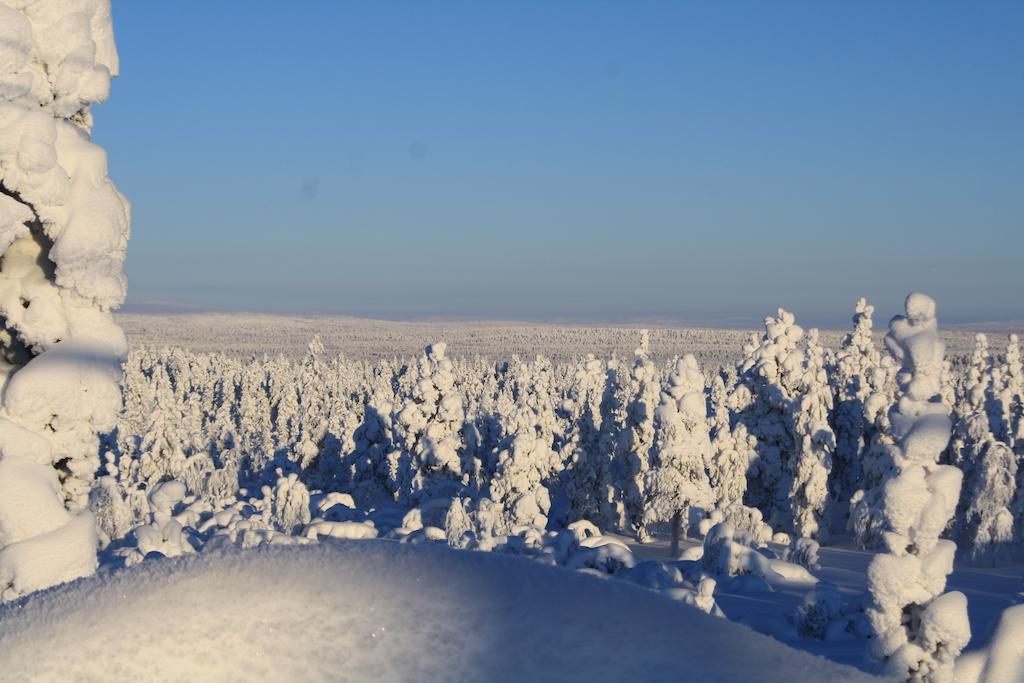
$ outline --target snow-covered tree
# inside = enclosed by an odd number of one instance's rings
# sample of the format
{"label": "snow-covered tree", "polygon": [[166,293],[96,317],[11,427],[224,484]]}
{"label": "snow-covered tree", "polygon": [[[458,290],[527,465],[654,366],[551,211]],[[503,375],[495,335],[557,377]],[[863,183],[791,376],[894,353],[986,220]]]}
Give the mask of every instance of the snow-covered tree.
{"label": "snow-covered tree", "polygon": [[532,365],[523,368],[523,375],[518,383],[516,403],[511,415],[514,425],[505,441],[499,448],[494,476],[490,484],[491,499],[498,505],[504,516],[505,525],[509,530],[521,525],[530,525],[545,529],[551,502],[548,485],[558,473],[561,462],[553,447],[555,420],[550,385],[551,366],[546,359],[539,357]]}
{"label": "snow-covered tree", "polygon": [[956,467],[937,463],[950,438],[950,407],[942,401],[943,343],[938,339],[934,300],[921,293],[911,293],[905,301],[905,314],[892,319],[885,345],[901,365],[898,377],[900,397],[889,415],[896,446],[896,475],[885,482],[879,504],[885,530],[883,536],[885,551],[875,556],[868,569],[870,602],[865,611],[875,635],[870,646],[874,656],[883,661],[887,672],[904,680],[936,683],[952,681],[954,660],[971,637],[964,595],[957,592],[944,593],[946,577],[952,570],[956,543],[939,538],[955,512],[963,475]]}
{"label": "snow-covered tree", "polygon": [[978,458],[971,469],[971,475],[964,484],[964,494],[961,499],[967,503],[959,526],[961,547],[965,548],[972,562],[976,564],[993,565],[1007,562],[1013,559],[1014,519],[1011,509],[1017,487],[1018,461],[1009,446],[994,439],[988,439],[980,449]]}
{"label": "snow-covered tree", "polygon": [[796,402],[793,419],[794,440],[798,449],[789,460],[791,486],[789,499],[792,512],[793,530],[799,537],[825,539],[828,535],[828,525],[824,518],[825,506],[828,495],[827,482],[835,446],[835,437],[829,423],[833,401],[824,364],[824,352],[818,340],[818,330],[812,329],[809,334],[804,359],[801,390]]}
{"label": "snow-covered tree", "polygon": [[707,475],[707,467],[712,455],[705,392],[705,379],[693,354],[688,354],[676,362],[655,414],[655,442],[651,467],[647,474],[642,524],[639,535],[643,542],[650,534],[650,527],[660,522],[672,521],[672,555],[678,555],[680,537],[684,531],[687,510],[692,507],[709,508],[714,501]]}
{"label": "snow-covered tree", "polygon": [[105,153],[91,141],[91,105],[105,100],[118,65],[108,0],[56,0],[0,5],[0,82],[0,120],[0,307],[0,505],[0,598],[5,599],[91,573],[96,565],[96,539],[92,515],[84,511],[99,462],[99,435],[113,430],[121,402],[120,361],[128,346],[110,313],[125,297],[126,281],[122,268],[129,232],[129,206],[108,178]]}
{"label": "snow-covered tree", "polygon": [[824,367],[824,353],[817,339],[817,331],[810,335],[806,350],[798,344],[805,334],[791,313],[780,309],[777,316],[765,318],[765,335],[747,345],[739,374],[739,383],[732,399],[739,413],[738,418],[757,440],[757,455],[751,467],[746,502],[760,509],[773,528],[789,533],[817,535],[826,531],[821,522],[827,490],[827,477],[834,448],[834,436],[828,421],[832,400]]}
{"label": "snow-covered tree", "polygon": [[741,506],[747,486],[747,470],[757,451],[757,440],[749,433],[745,424],[739,421],[733,426],[730,408],[730,399],[724,377],[719,373],[712,382],[711,399],[713,411],[711,438],[712,442],[712,455],[707,469],[716,507],[724,509],[733,506]]}
{"label": "snow-covered tree", "polygon": [[602,424],[601,404],[607,370],[605,363],[589,354],[577,363],[573,376],[569,395],[562,405],[562,409],[568,416],[570,431],[563,449],[563,457],[569,466],[569,479],[566,486],[572,520],[596,519],[599,513],[603,472],[602,459],[599,449]]}
{"label": "snow-covered tree", "polygon": [[309,492],[306,487],[298,478],[297,473],[292,473],[285,476],[281,469],[277,470],[278,479],[273,489],[265,487],[265,498],[269,500],[272,519],[275,525],[287,533],[295,534],[311,520]]}
{"label": "snow-covered tree", "polygon": [[438,342],[427,347],[419,361],[417,378],[409,400],[405,401],[393,419],[396,437],[391,440],[402,447],[388,456],[391,480],[399,500],[403,502],[417,501],[437,496],[451,496],[462,484],[462,431],[465,419],[463,400],[455,385],[452,362],[446,357],[446,343]]}
{"label": "snow-covered tree", "polygon": [[615,490],[615,497],[622,505],[622,526],[637,535],[642,542],[648,540],[644,519],[646,475],[650,468],[650,453],[655,437],[655,410],[659,403],[660,381],[657,369],[649,358],[649,331],[642,329],[640,345],[634,352],[635,360],[626,378],[627,396],[625,403],[625,428],[621,431],[617,451],[618,460],[612,464],[616,479],[612,484]]}
{"label": "snow-covered tree", "polygon": [[631,399],[636,393],[629,370],[623,367],[619,359],[614,354],[607,364],[607,371],[600,403],[600,429],[595,448],[595,462],[596,488],[593,494],[596,502],[595,521],[600,527],[624,530],[629,527],[622,495],[626,486],[632,484],[627,472],[627,455],[624,448],[628,443]]}
{"label": "snow-covered tree", "polygon": [[830,480],[833,499],[842,505],[846,504],[854,493],[862,484],[863,469],[861,460],[864,448],[870,443],[874,420],[870,418],[865,404],[880,388],[875,385],[881,368],[881,355],[872,338],[874,308],[862,298],[857,303],[853,318],[854,330],[845,336],[837,353],[834,377],[836,400],[833,422],[836,436],[836,448]]}
{"label": "snow-covered tree", "polygon": [[757,453],[749,471],[746,503],[761,510],[766,520],[775,528],[792,530],[792,516],[788,498],[793,485],[787,461],[796,451],[792,414],[795,401],[799,394],[804,358],[798,344],[804,333],[792,314],[779,308],[777,316],[765,318],[765,333],[759,338],[754,335],[744,349],[744,359],[739,368],[738,383],[732,400],[738,413],[737,418],[757,440]]}
{"label": "snow-covered tree", "polygon": [[951,463],[958,466],[966,473],[971,469],[983,444],[992,438],[990,415],[993,362],[989,349],[986,335],[978,333],[975,337],[975,347],[971,357],[966,376],[957,394],[954,409],[956,420],[956,428],[950,448],[949,459]]}
{"label": "snow-covered tree", "polygon": [[1000,374],[1001,383],[995,389],[999,417],[996,437],[1019,452],[1018,443],[1024,448],[1024,366],[1022,366],[1018,335],[1013,334],[1009,337]]}

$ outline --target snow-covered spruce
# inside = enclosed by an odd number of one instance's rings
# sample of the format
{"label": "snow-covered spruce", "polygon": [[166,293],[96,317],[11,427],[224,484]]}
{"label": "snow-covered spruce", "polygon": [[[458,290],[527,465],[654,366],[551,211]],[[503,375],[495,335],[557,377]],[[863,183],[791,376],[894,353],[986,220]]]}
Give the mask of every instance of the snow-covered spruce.
{"label": "snow-covered spruce", "polygon": [[732,399],[737,418],[757,440],[757,450],[749,471],[745,499],[746,503],[761,510],[765,518],[773,527],[784,528],[791,527],[787,497],[791,488],[786,462],[795,449],[790,410],[792,397],[797,392],[803,358],[797,344],[803,333],[790,312],[779,309],[777,317],[765,317],[765,333],[759,338],[753,335],[744,349],[744,359],[739,368],[737,383]]}
{"label": "snow-covered spruce", "polygon": [[824,364],[824,352],[818,340],[818,330],[811,329],[804,356],[802,387],[794,412],[794,429],[798,450],[789,460],[791,488],[789,497],[794,531],[798,537],[828,539],[828,525],[824,515],[828,494],[827,482],[832,465],[832,454],[835,448],[835,437],[829,422],[833,401]]}
{"label": "snow-covered spruce", "polygon": [[650,455],[655,439],[655,411],[658,405],[661,391],[659,374],[649,358],[649,331],[641,329],[641,343],[634,353],[634,363],[626,376],[625,425],[619,436],[618,462],[612,462],[612,470],[615,474],[614,488],[616,501],[621,505],[620,525],[624,530],[633,532],[641,541],[649,540],[645,515],[647,475],[650,470]]}
{"label": "snow-covered spruce", "polygon": [[602,426],[601,403],[608,371],[605,363],[589,354],[578,362],[573,372],[567,398],[561,404],[562,412],[566,414],[569,428],[564,449],[569,464],[567,490],[571,518],[576,519],[591,519],[599,517],[602,477],[603,472],[600,437]]}
{"label": "snow-covered spruce", "polygon": [[883,357],[875,345],[872,337],[874,308],[862,298],[857,303],[853,318],[854,330],[845,337],[837,353],[833,381],[836,398],[833,422],[835,426],[836,446],[830,483],[833,500],[842,507],[846,507],[854,493],[864,484],[863,457],[875,436],[877,416],[888,409],[889,399],[886,391],[891,363],[887,363],[888,357]]}
{"label": "snow-covered spruce", "polygon": [[509,417],[514,424],[498,449],[496,469],[490,484],[490,497],[499,507],[504,517],[504,527],[510,529],[523,525],[532,525],[542,529],[546,527],[551,504],[549,491],[547,486],[560,470],[561,461],[552,448],[556,426],[550,388],[550,363],[540,357],[531,366],[526,367],[516,394],[516,403]]}
{"label": "snow-covered spruce", "polygon": [[739,370],[739,381],[734,400],[741,420],[757,440],[757,457],[753,464],[747,492],[747,503],[760,509],[774,529],[803,536],[827,535],[827,526],[823,522],[828,476],[835,439],[827,419],[833,403],[824,369],[823,353],[814,331],[804,349],[798,344],[805,334],[790,312],[780,309],[777,316],[765,318],[765,334],[759,339],[753,338],[746,348],[746,356]]}
{"label": "snow-covered spruce", "polygon": [[988,565],[1004,564],[1012,561],[1016,555],[1014,545],[1014,516],[1012,511],[1017,485],[1018,461],[1010,447],[994,439],[988,439],[981,447],[964,486],[962,501],[966,501],[959,526],[959,540],[973,564]]}
{"label": "snow-covered spruce", "polygon": [[748,432],[745,424],[737,422],[734,426],[730,409],[730,396],[723,373],[717,373],[711,382],[710,399],[712,413],[711,425],[712,454],[708,467],[708,474],[716,507],[727,507],[742,504],[747,485],[747,467],[756,454],[757,440]]}
{"label": "snow-covered spruce", "polygon": [[1024,445],[1024,366],[1022,366],[1018,336],[1010,334],[999,375],[1000,381],[994,389],[998,413],[998,424],[996,430],[996,437],[1019,452]]}
{"label": "snow-covered spruce", "polygon": [[894,458],[898,473],[884,484],[879,513],[884,521],[884,552],[875,556],[867,570],[871,601],[865,610],[875,635],[871,643],[871,653],[884,662],[887,673],[909,681],[940,683],[952,681],[954,661],[971,636],[964,595],[957,592],[943,593],[947,576],[952,570],[956,544],[939,536],[954,515],[963,477],[957,467],[937,463],[950,438],[949,406],[941,401],[944,344],[938,339],[934,301],[922,293],[911,293],[905,301],[905,314],[892,319],[885,345],[901,365],[898,377],[900,396],[890,415],[897,451]]}
{"label": "snow-covered spruce", "polygon": [[688,522],[688,512],[692,507],[709,508],[714,501],[706,471],[712,454],[705,392],[705,379],[693,355],[688,354],[677,361],[655,414],[656,435],[651,466],[644,486],[646,493],[643,509],[641,540],[650,536],[649,529],[656,523],[670,521],[672,538],[671,553],[673,557],[678,555],[680,538]]}
{"label": "snow-covered spruce", "polygon": [[1004,423],[1004,386],[1000,367],[990,353],[987,337],[978,333],[966,376],[958,394],[954,412],[956,417],[952,440],[948,449],[949,460],[964,472],[964,492],[957,509],[956,536],[972,562],[989,565],[1006,562],[1013,558],[1013,515],[1011,511],[1017,487],[1017,457],[1006,443],[998,440],[994,431],[1008,438],[1011,432]]}
{"label": "snow-covered spruce", "polygon": [[418,364],[418,374],[410,395],[394,416],[392,422],[394,433],[391,441],[400,447],[387,456],[388,475],[392,491],[398,501],[405,503],[415,502],[442,495],[453,495],[462,484],[462,431],[465,415],[462,398],[456,389],[452,363],[446,356],[446,343],[438,342],[427,347]]}
{"label": "snow-covered spruce", "polygon": [[90,140],[92,104],[105,100],[118,65],[108,0],[55,0],[0,4],[0,325],[0,385],[3,395],[0,422],[0,600],[91,573],[96,565],[96,540],[92,515],[85,511],[95,472],[100,467],[98,434],[112,430],[121,404],[120,361],[126,351],[126,340],[109,313],[125,298],[126,280],[122,268],[129,232],[129,205],[107,177],[106,155]]}

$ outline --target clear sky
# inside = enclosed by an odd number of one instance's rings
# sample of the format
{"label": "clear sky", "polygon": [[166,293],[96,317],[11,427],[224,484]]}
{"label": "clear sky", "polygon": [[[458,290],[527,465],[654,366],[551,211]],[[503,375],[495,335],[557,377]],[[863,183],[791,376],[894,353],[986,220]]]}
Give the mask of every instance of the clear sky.
{"label": "clear sky", "polygon": [[809,325],[844,325],[862,294],[888,316],[912,288],[934,295],[946,322],[1024,320],[1024,3],[1020,2],[383,2],[219,0],[113,0],[122,68],[109,102],[96,108],[95,139],[108,149],[113,179],[133,203],[129,301],[136,307],[162,302],[212,309],[405,317],[747,323],[784,305]]}

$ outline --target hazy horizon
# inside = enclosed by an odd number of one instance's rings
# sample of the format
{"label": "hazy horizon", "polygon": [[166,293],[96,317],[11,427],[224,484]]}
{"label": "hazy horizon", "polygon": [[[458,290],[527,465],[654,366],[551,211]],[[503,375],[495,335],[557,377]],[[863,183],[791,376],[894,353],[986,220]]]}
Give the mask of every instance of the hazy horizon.
{"label": "hazy horizon", "polygon": [[[776,309],[768,310],[761,316],[723,316],[719,318],[685,318],[625,316],[617,318],[581,317],[497,317],[459,316],[448,314],[430,314],[419,311],[405,315],[382,316],[369,313],[350,313],[326,311],[250,310],[239,308],[217,308],[163,301],[138,302],[130,301],[117,311],[117,315],[162,317],[171,316],[205,316],[268,317],[310,319],[347,319],[390,323],[489,324],[536,325],[594,327],[704,328],[730,330],[756,330],[762,328],[764,317],[775,314]],[[993,333],[1024,332],[1024,320],[961,321],[940,319],[940,328]],[[798,323],[807,328],[840,331],[852,328],[852,314],[845,319],[802,317],[796,311]],[[884,335],[888,320],[903,312],[895,308],[891,313],[884,311],[875,313],[875,332]]]}

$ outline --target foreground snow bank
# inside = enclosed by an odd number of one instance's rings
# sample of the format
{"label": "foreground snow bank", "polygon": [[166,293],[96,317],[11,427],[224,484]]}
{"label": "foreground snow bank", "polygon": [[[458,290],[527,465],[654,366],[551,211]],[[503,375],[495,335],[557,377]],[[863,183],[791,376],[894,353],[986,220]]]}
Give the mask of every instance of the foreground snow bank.
{"label": "foreground snow bank", "polygon": [[831,681],[871,680],[863,673],[791,649],[742,626],[716,618],[624,582],[606,581],[517,558],[379,541],[339,542],[299,547],[269,547],[145,562],[130,569],[84,579],[0,608],[0,649],[4,654],[4,676],[19,680],[60,678],[69,670],[86,680],[214,679],[221,680],[518,680]]}

